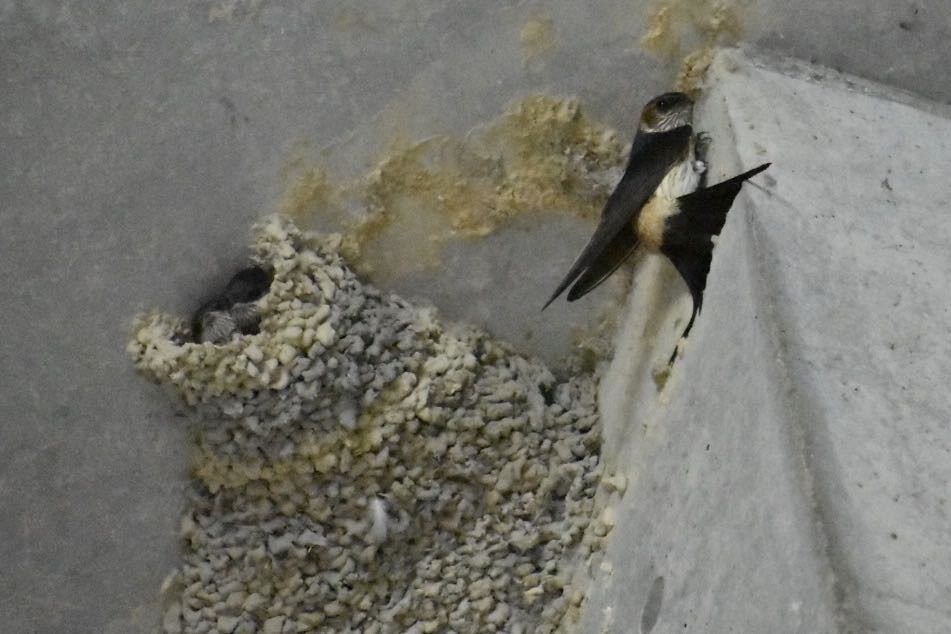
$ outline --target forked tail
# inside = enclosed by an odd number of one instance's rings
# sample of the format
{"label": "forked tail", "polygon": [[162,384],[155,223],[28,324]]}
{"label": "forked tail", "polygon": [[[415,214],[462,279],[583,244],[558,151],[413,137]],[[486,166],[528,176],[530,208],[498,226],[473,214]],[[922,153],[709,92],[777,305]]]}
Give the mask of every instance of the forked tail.
{"label": "forked tail", "polygon": [[[697,314],[701,311],[703,294],[712,259],[713,243],[712,237],[719,234],[725,223],[727,215],[744,182],[768,168],[771,163],[765,163],[744,173],[712,186],[678,198],[679,213],[669,217],[666,222],[661,251],[670,259],[687,285],[693,299],[693,307],[690,319],[681,337],[686,337],[692,328]],[[669,362],[675,361],[677,353],[676,348]]]}

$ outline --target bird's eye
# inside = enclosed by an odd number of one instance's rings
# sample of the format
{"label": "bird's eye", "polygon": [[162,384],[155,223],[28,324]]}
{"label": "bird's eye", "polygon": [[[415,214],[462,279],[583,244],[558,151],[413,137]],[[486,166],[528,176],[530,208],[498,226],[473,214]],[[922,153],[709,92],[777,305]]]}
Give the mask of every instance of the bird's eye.
{"label": "bird's eye", "polygon": [[660,99],[657,104],[660,109],[665,110],[669,108],[671,104],[669,100],[665,98],[664,99]]}

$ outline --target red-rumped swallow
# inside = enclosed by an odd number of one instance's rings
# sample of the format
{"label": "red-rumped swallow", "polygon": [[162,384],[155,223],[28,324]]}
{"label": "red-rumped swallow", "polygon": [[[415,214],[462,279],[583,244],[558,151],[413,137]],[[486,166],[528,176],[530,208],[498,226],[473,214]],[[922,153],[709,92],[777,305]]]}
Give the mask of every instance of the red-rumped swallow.
{"label": "red-rumped swallow", "polygon": [[229,340],[233,334],[256,334],[258,327],[259,317],[256,301],[266,294],[271,284],[272,275],[257,265],[240,270],[232,277],[222,293],[203,304],[191,318],[191,336],[196,343],[208,342],[220,344]]}
{"label": "red-rumped swallow", "polygon": [[662,253],[671,261],[686,283],[693,299],[692,314],[682,336],[688,334],[702,306],[702,297],[712,257],[713,237],[720,233],[732,204],[744,181],[768,168],[769,162],[711,187],[698,189],[707,165],[696,157],[697,146],[708,143],[702,135],[694,136],[692,126],[693,102],[686,94],[674,92],[655,97],[643,109],[624,176],[607,201],[597,229],[565,277],[545,304],[543,310],[571,285],[566,299],[573,301],[590,292],[609,276],[641,245],[649,251]]}

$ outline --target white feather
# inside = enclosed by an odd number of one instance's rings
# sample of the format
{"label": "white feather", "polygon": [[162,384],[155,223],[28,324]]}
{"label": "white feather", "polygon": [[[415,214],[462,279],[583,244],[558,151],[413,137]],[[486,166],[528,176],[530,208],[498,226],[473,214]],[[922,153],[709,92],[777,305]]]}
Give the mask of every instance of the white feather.
{"label": "white feather", "polygon": [[651,251],[658,251],[663,243],[663,234],[667,218],[679,212],[675,202],[677,198],[695,191],[699,185],[703,169],[694,158],[692,144],[687,159],[676,164],[667,173],[655,191],[654,195],[643,208],[638,216],[637,227],[638,236],[644,247]]}
{"label": "white feather", "polygon": [[368,519],[370,524],[369,535],[372,542],[379,543],[386,541],[389,529],[388,524],[389,520],[385,501],[375,496],[370,502],[368,506]]}
{"label": "white feather", "polygon": [[692,151],[687,159],[676,164],[665,176],[654,194],[671,202],[679,197],[690,193],[696,190],[700,182],[701,172],[696,168]]}

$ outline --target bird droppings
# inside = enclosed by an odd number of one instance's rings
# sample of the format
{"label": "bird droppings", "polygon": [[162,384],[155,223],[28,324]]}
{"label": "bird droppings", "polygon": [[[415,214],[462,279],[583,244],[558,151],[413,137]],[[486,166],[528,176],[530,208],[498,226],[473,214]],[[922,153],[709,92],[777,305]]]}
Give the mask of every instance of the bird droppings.
{"label": "bird droppings", "polygon": [[601,483],[605,486],[605,490],[618,492],[619,494],[623,495],[626,490],[628,481],[626,475],[618,472],[608,476],[604,476]]}
{"label": "bird droppings", "polygon": [[163,586],[167,607],[162,626],[165,632],[551,632],[569,627],[584,594],[568,585],[613,526],[613,514],[595,500],[601,472],[595,375],[579,375],[560,382],[540,362],[524,357],[472,327],[441,323],[433,309],[419,308],[360,282],[339,256],[340,238],[303,233],[288,221],[274,217],[257,227],[253,259],[274,274],[268,292],[256,302],[260,320],[257,334],[235,333],[221,344],[182,342],[183,320],[159,312],[138,318],[128,349],[140,371],[169,388],[186,403],[196,441],[188,510],[181,524],[183,562]]}

